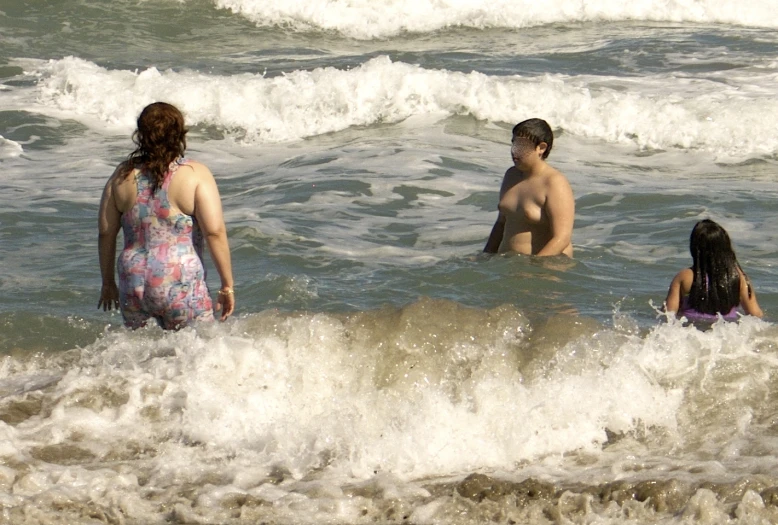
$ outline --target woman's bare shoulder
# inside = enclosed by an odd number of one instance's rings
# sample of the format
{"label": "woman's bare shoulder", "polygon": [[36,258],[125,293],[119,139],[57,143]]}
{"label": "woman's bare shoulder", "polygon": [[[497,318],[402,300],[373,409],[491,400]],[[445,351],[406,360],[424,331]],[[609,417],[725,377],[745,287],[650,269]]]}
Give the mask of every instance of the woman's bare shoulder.
{"label": "woman's bare shoulder", "polygon": [[690,291],[694,280],[694,272],[692,268],[685,268],[679,272],[676,278],[678,279],[681,285],[682,292],[687,295]]}
{"label": "woman's bare shoulder", "polygon": [[209,168],[204,164],[196,160],[191,159],[187,158],[184,165],[192,170],[197,176],[204,177],[213,177],[213,176]]}
{"label": "woman's bare shoulder", "polygon": [[678,285],[681,289],[684,294],[688,293],[690,289],[694,279],[694,274],[692,268],[684,268],[677,273],[673,279],[673,283]]}
{"label": "woman's bare shoulder", "polygon": [[676,274],[676,279],[683,282],[688,282],[689,284],[693,281],[694,275],[692,268],[684,268]]}
{"label": "woman's bare shoulder", "polygon": [[108,181],[108,185],[115,187],[119,186],[128,179],[128,175],[134,170],[134,165],[129,161],[125,160],[118,164],[114,170]]}

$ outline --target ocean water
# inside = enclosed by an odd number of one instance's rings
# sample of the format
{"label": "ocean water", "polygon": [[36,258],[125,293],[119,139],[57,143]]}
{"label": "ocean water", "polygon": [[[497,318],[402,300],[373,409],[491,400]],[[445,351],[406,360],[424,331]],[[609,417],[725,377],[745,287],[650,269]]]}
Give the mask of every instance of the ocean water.
{"label": "ocean water", "polygon": [[[625,524],[765,524],[778,522],[778,258],[775,204],[778,200],[778,13],[764,0],[551,0],[544,2],[489,0],[0,0],[0,523],[19,524]],[[190,125],[188,156],[206,163],[217,176],[227,219],[236,282],[237,314],[226,322],[167,333],[155,327],[129,332],[118,314],[99,311],[96,216],[101,191],[114,166],[130,152],[135,118],[145,105],[159,99],[178,105]],[[529,116],[547,119],[557,135],[549,162],[568,176],[576,198],[575,259],[481,254],[494,220],[501,177],[510,164],[510,129]],[[690,262],[687,239],[695,222],[707,216],[725,225],[767,315],[696,329],[659,313],[671,278]]]}

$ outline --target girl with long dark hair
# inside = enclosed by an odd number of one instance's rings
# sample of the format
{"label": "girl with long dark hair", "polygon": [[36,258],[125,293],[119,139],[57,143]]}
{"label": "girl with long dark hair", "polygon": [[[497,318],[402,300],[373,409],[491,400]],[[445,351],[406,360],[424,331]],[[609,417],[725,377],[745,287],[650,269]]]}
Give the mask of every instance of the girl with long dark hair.
{"label": "girl with long dark hair", "polygon": [[690,250],[693,261],[692,267],[684,269],[677,274],[671,283],[666,300],[666,310],[687,318],[690,321],[714,321],[721,317],[728,320],[736,320],[738,316],[737,309],[739,305],[745,314],[762,317],[763,313],[757,301],[755,292],[747,276],[738,262],[726,230],[714,221],[706,218],[695,225],[690,236]]}

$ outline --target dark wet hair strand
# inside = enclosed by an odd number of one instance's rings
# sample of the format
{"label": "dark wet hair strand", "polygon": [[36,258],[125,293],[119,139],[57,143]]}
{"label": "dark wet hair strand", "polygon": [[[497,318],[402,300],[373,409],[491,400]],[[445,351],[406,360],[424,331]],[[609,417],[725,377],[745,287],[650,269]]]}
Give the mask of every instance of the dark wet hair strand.
{"label": "dark wet hair strand", "polygon": [[731,244],[730,238],[725,229],[709,218],[696,223],[690,236],[690,250],[693,260],[693,281],[689,295],[689,306],[701,313],[712,314],[720,313],[725,314],[740,303],[740,275],[741,269]]}
{"label": "dark wet hair strand", "polygon": [[137,128],[133,134],[133,141],[137,147],[128,157],[124,174],[125,178],[134,169],[143,166],[150,175],[152,187],[154,191],[160,187],[171,162],[184,155],[186,148],[186,134],[188,130],[185,126],[183,114],[174,106],[164,102],[155,102],[145,107],[137,120]]}

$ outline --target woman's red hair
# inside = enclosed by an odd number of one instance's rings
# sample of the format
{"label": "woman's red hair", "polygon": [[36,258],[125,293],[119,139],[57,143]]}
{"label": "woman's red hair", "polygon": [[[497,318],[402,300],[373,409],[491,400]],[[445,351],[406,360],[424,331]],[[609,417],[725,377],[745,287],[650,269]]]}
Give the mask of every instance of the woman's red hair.
{"label": "woman's red hair", "polygon": [[132,170],[143,166],[146,172],[150,175],[152,187],[154,191],[160,187],[171,162],[177,158],[183,156],[186,148],[186,134],[188,130],[185,126],[183,114],[174,106],[164,102],[155,102],[145,107],[138,118],[137,127],[132,138],[137,147],[128,157],[123,177],[127,177]]}

